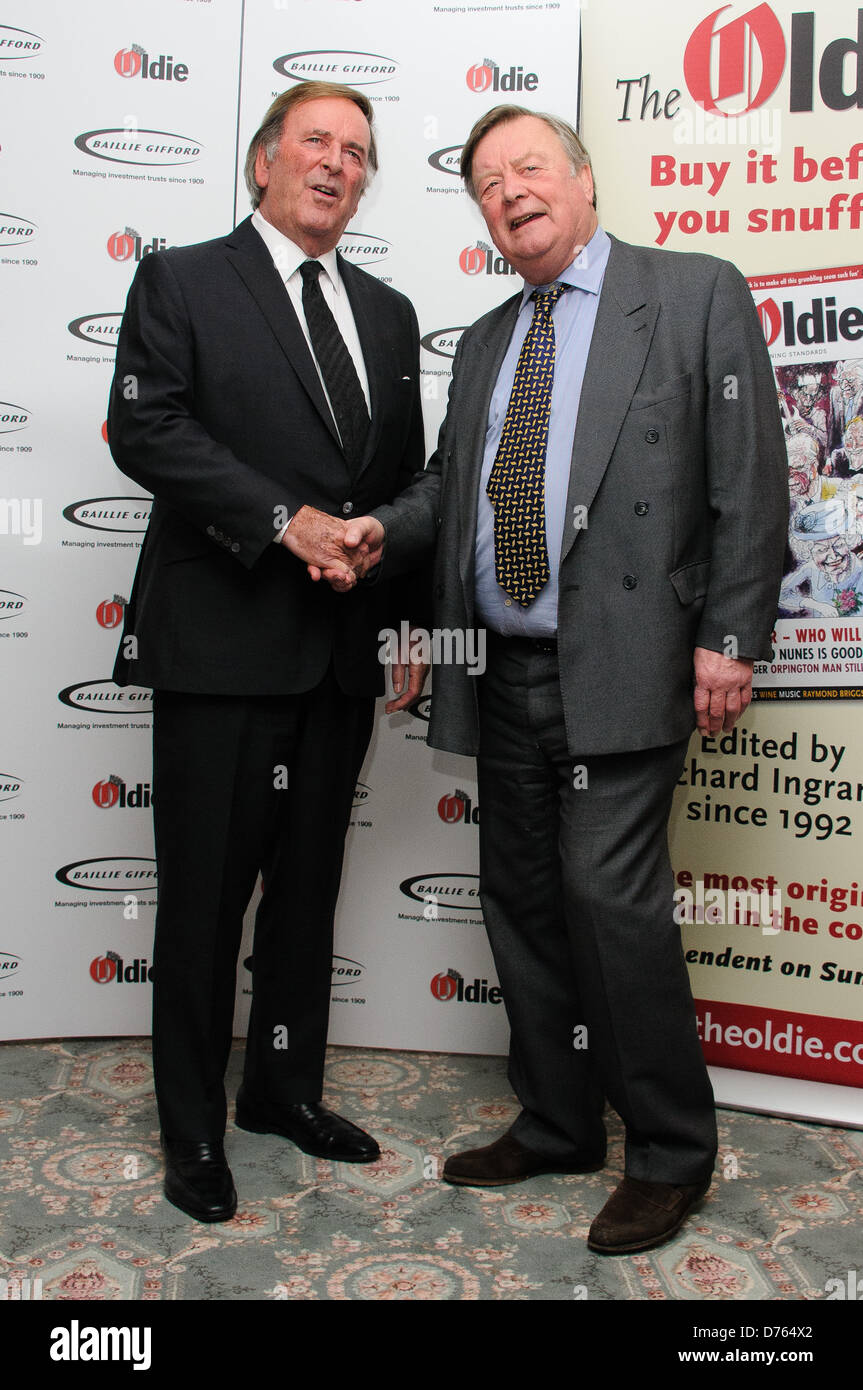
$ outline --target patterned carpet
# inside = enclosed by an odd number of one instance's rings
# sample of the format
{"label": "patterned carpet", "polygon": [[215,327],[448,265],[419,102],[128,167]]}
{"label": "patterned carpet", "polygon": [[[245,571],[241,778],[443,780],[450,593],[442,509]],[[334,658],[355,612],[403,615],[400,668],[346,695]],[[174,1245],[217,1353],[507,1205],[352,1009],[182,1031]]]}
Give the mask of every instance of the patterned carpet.
{"label": "patterned carpet", "polygon": [[[335,1048],[329,1052],[326,1102],[376,1134],[384,1153],[374,1166],[340,1165],[312,1159],[275,1136],[257,1136],[229,1127],[226,1144],[241,1203],[229,1224],[206,1226],[187,1218],[163,1200],[148,1039],[90,1040],[0,1045],[0,1278],[0,1297],[15,1297],[21,1280],[39,1281],[43,1300],[492,1300],[825,1300],[829,1279],[844,1280],[861,1265],[863,1133],[720,1110],[720,1156],[710,1197],[669,1245],[641,1256],[602,1258],[586,1250],[586,1230],[622,1172],[622,1127],[613,1115],[608,1167],[589,1176],[552,1176],[497,1190],[453,1188],[436,1179],[446,1155],[496,1138],[516,1114],[502,1059]],[[229,1096],[236,1092],[241,1067],[241,1043],[230,1058]]]}

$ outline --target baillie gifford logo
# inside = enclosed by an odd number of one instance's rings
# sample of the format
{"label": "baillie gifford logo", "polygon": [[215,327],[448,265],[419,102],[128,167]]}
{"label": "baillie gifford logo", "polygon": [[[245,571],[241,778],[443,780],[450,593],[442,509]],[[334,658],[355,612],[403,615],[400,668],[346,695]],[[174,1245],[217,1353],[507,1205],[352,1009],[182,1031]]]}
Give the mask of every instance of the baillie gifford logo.
{"label": "baillie gifford logo", "polygon": [[516,271],[502,255],[496,254],[494,248],[479,239],[475,245],[463,248],[458,257],[459,266],[463,273],[469,276],[474,276],[484,273],[488,275],[517,275]]}
{"label": "baillie gifford logo", "polygon": [[462,334],[467,326],[454,326],[456,327],[434,330],[424,335],[421,339],[421,345],[430,353],[450,359],[454,358],[457,347]]}
{"label": "baillie gifford logo", "polygon": [[505,71],[494,59],[484,58],[481,63],[475,64],[468,69],[465,80],[469,90],[475,93],[481,94],[493,91],[514,92],[535,90],[539,83],[538,75],[533,72],[525,72],[521,65],[512,65]]}
{"label": "baillie gifford logo", "polygon": [[189,67],[184,63],[175,61],[172,55],[161,54],[153,59],[140,45],[134,44],[127,49],[121,49],[114,56],[113,65],[117,74],[125,79],[139,78],[143,80],[186,82],[189,74]]}
{"label": "baillie gifford logo", "polygon": [[145,244],[141,235],[134,229],[126,226],[123,231],[115,231],[107,240],[106,247],[109,257],[118,262],[141,261],[145,255],[168,248],[165,237],[154,237]]}
{"label": "baillie gifford logo", "polygon": [[[816,10],[796,12],[790,16],[790,42],[770,4],[762,3],[729,19],[725,13],[733,8],[727,3],[712,11],[696,26],[687,43],[683,59],[684,79],[693,100],[708,113],[733,119],[761,106],[775,93],[788,59],[790,112],[813,112],[816,75],[821,100],[827,108],[838,111],[863,106],[863,9],[857,9],[857,38],[833,37],[818,51],[816,47]],[[845,84],[856,80],[856,90],[848,91]],[[823,6],[818,26],[825,24]]]}

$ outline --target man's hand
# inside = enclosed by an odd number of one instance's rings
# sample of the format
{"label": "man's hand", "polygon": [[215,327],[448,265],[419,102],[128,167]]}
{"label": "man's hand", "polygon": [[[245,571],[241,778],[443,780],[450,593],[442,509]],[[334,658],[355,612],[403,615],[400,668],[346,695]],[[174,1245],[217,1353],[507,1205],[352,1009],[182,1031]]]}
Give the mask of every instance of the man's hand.
{"label": "man's hand", "polygon": [[320,578],[321,572],[328,572],[347,590],[356,583],[355,570],[364,564],[369,549],[361,540],[348,549],[344,543],[346,524],[340,519],[305,505],[295,513],[282,538],[282,544],[300,559],[305,561],[313,578]]}
{"label": "man's hand", "polygon": [[409,707],[422,693],[429,669],[428,663],[410,661],[411,649],[415,633],[419,634],[416,629],[410,628],[409,651],[399,651],[399,660],[392,663],[392,684],[395,697],[387,702],[385,707],[386,713],[393,713]]}
{"label": "man's hand", "polygon": [[342,542],[352,566],[351,576],[346,576],[341,566],[324,566],[308,564],[308,573],[315,582],[323,578],[328,581],[336,592],[346,592],[380,562],[385,534],[383,525],[370,515],[353,520],[345,526]]}
{"label": "man's hand", "polygon": [[697,647],[694,652],[694,665],[695,681],[694,702],[698,730],[703,734],[712,734],[729,731],[751,702],[753,661],[743,659],[733,659],[713,650]]}

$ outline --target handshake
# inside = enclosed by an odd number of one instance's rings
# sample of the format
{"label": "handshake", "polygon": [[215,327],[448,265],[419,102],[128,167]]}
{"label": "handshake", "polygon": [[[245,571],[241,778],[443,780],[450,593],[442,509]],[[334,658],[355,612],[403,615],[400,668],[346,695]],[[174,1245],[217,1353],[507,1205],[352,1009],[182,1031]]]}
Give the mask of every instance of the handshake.
{"label": "handshake", "polygon": [[367,516],[347,522],[308,506],[303,506],[296,512],[284,533],[281,543],[306,564],[311,579],[315,581],[326,580],[336,592],[347,592],[381,560],[385,532],[382,524],[373,517]]}
{"label": "handshake", "polygon": [[[326,580],[336,592],[346,593],[381,560],[385,534],[383,525],[370,515],[346,522],[305,505],[295,513],[280,542],[306,564],[311,580]],[[395,713],[408,708],[421,695],[429,666],[413,657],[409,650],[400,652],[391,664],[392,697],[385,705],[386,713]]]}

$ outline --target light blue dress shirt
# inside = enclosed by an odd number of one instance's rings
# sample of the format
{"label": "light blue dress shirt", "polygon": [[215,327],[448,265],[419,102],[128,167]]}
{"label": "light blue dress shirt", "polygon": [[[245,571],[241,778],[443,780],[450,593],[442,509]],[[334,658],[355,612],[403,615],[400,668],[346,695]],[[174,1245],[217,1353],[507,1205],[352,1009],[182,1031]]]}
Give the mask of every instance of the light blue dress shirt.
{"label": "light blue dress shirt", "polygon": [[533,290],[549,288],[525,283],[520,311],[497,380],[490,406],[478,500],[475,563],[476,612],[482,624],[508,636],[551,637],[557,633],[558,573],[571,468],[573,442],[585,369],[610,249],[609,237],[598,226],[589,244],[556,280],[572,287],[554,305],[552,314],[555,331],[555,365],[546,459],[545,496],[546,534],[550,579],[530,606],[523,608],[502,590],[495,579],[494,534],[494,511],[485,491],[500,441],[520,351],[534,314]]}

